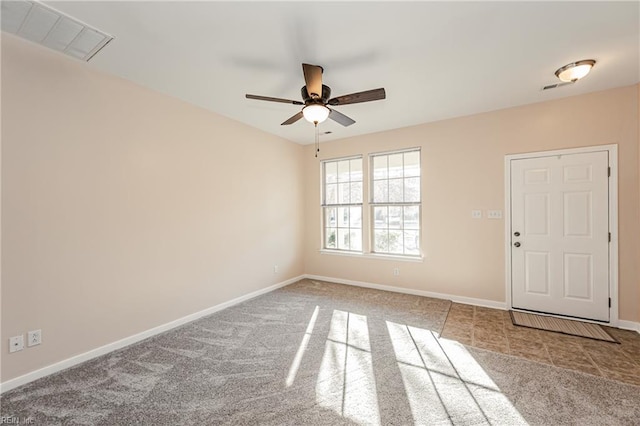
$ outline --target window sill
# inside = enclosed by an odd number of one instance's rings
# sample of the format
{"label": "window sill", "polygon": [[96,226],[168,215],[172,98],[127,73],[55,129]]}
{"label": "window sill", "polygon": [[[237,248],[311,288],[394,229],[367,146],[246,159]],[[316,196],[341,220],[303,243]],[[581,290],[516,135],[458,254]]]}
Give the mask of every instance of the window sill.
{"label": "window sill", "polygon": [[424,262],[424,255],[416,256],[409,256],[395,255],[372,253],[364,253],[343,251],[326,249],[320,249],[319,251],[321,255],[334,255],[341,256],[362,258],[367,259],[374,259],[395,261],[408,262],[420,263]]}

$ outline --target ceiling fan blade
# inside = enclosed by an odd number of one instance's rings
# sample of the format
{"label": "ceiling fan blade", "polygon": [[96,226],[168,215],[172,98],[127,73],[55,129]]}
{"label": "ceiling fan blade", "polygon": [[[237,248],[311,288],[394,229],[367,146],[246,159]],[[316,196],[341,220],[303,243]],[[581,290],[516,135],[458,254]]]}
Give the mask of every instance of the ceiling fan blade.
{"label": "ceiling fan blade", "polygon": [[300,112],[299,112],[282,123],[280,124],[283,125],[289,125],[294,123],[301,119],[303,116],[303,114],[301,110]]}
{"label": "ceiling fan blade", "polygon": [[304,105],[304,103],[300,101],[291,100],[280,98],[271,97],[263,96],[256,95],[246,94],[246,98],[249,99],[260,100],[265,101],[276,102],[292,104],[297,105]]}
{"label": "ceiling fan blade", "polygon": [[330,108],[330,113],[328,118],[329,118],[346,127],[351,125],[355,123],[355,121],[349,117],[335,110],[331,109]]}
{"label": "ceiling fan blade", "polygon": [[372,101],[384,99],[386,98],[386,93],[384,88],[378,88],[380,89],[375,89],[336,97],[331,99],[327,103],[332,106],[339,105],[343,105],[359,103]]}
{"label": "ceiling fan blade", "polygon": [[322,95],[322,78],[323,68],[319,66],[307,64],[303,63],[302,65],[307,91],[313,99],[320,98]]}

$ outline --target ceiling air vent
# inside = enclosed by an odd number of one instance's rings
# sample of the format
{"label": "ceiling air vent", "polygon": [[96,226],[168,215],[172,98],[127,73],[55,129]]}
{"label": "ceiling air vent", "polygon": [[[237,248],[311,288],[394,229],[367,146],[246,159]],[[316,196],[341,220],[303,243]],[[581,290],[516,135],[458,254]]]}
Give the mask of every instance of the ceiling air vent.
{"label": "ceiling air vent", "polygon": [[545,86],[542,89],[543,91],[553,89],[564,86],[574,84],[574,82],[559,82],[561,83],[557,83]]}
{"label": "ceiling air vent", "polygon": [[88,61],[114,38],[101,31],[91,27],[56,10],[39,2],[28,0],[19,0],[17,1],[1,1],[1,29],[31,41],[61,52],[81,60]]}

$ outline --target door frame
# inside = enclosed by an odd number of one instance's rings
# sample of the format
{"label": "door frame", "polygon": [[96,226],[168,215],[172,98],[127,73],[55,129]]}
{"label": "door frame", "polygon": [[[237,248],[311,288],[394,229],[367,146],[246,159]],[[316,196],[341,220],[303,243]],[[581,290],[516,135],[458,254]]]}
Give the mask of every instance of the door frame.
{"label": "door frame", "polygon": [[[506,305],[508,310],[512,309],[512,281],[511,230],[511,160],[537,158],[558,155],[564,155],[608,151],[609,165],[611,171],[609,181],[609,229],[611,233],[611,241],[609,245],[609,293],[611,300],[610,312],[608,325],[618,326],[619,316],[618,275],[618,163],[617,144],[583,147],[505,155],[505,272],[506,294]],[[603,323],[598,321],[581,320],[586,322]],[[542,315],[557,316],[549,314]]]}

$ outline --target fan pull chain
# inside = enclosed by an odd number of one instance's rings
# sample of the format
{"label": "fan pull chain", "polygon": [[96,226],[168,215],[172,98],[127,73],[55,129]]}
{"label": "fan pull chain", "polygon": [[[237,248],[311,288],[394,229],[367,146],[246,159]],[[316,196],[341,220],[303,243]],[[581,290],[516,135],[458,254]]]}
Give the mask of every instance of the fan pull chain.
{"label": "fan pull chain", "polygon": [[319,131],[318,122],[316,121],[314,121],[315,131],[315,147],[316,151],[315,155],[316,159],[318,157],[319,149]]}

